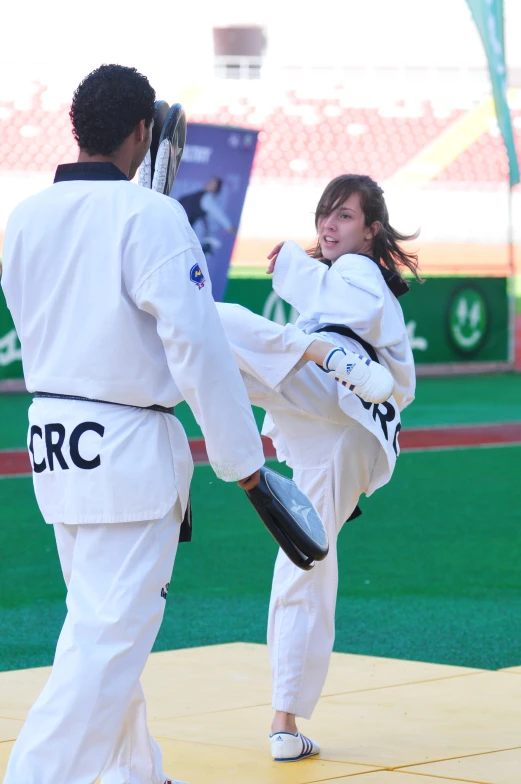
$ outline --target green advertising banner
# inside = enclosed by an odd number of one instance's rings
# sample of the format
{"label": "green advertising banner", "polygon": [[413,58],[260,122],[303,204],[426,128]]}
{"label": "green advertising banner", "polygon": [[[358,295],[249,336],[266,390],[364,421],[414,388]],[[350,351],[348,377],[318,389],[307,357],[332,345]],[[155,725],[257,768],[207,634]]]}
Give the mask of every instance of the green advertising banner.
{"label": "green advertising banner", "polygon": [[[506,278],[477,278],[438,277],[428,279],[424,285],[412,283],[411,292],[401,299],[408,332],[416,363],[420,370],[442,373],[482,365],[483,371],[508,367],[509,356],[508,301]],[[278,297],[272,289],[271,279],[233,276],[228,283],[225,301],[239,303],[281,325],[297,319],[298,313]],[[23,379],[20,344],[0,287],[0,383]]]}
{"label": "green advertising banner", "polygon": [[[507,365],[509,357],[507,278],[459,278],[438,277],[428,279],[423,286],[412,282],[411,291],[400,300],[403,310],[408,332],[416,363],[425,366],[453,366],[485,363],[489,367],[493,365]],[[226,301],[239,303],[260,314],[281,324],[296,320],[298,313],[280,299],[272,289],[269,278],[231,278],[226,293]]]}
{"label": "green advertising banner", "polygon": [[20,344],[9,312],[6,304],[2,289],[0,288],[0,381],[7,379],[23,379]]}

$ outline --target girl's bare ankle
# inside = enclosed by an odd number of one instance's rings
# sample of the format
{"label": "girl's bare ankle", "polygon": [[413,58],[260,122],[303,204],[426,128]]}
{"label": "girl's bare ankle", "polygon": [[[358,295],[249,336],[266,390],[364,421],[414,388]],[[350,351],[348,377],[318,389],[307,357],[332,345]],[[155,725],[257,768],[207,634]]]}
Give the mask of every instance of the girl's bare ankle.
{"label": "girl's bare ankle", "polygon": [[297,734],[298,731],[296,726],[295,715],[281,711],[276,711],[271,728],[272,733],[281,732],[286,732],[294,734]]}

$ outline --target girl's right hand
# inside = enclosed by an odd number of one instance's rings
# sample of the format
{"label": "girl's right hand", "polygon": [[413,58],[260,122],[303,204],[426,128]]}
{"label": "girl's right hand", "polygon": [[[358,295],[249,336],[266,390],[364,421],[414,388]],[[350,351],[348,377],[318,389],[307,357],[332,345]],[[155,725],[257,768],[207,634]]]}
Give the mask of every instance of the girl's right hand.
{"label": "girl's right hand", "polygon": [[282,247],[286,243],[284,241],[277,244],[268,255],[267,258],[271,261],[265,274],[271,274],[273,273],[277,257]]}

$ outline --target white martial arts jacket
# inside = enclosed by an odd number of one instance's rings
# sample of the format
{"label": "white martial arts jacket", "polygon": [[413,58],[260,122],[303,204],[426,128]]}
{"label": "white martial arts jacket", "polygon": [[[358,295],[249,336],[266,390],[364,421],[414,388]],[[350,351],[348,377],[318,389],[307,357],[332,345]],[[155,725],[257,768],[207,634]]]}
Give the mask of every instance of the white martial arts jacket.
{"label": "white martial arts jacket", "polygon": [[185,508],[193,466],[186,437],[179,421],[169,414],[135,408],[158,404],[168,408],[186,399],[203,431],[210,461],[218,477],[232,482],[251,474],[264,463],[262,446],[242,380],[217,315],[204,255],[179,203],[131,182],[110,162],[60,165],[53,186],[21,203],[9,218],[4,241],[2,286],[21,342],[25,381],[28,390],[78,396],[125,405],[36,398],[30,410],[29,447],[32,455],[36,496],[46,522],[85,523],[134,521],[161,518],[179,498]]}
{"label": "white martial arts jacket", "polygon": [[[295,325],[308,334],[320,331],[323,327],[334,324],[347,326],[375,349],[379,360],[391,373],[395,381],[394,395],[387,402],[379,405],[365,403],[345,386],[337,384],[338,405],[341,412],[359,422],[377,437],[382,447],[382,454],[373,475],[368,495],[388,481],[393,471],[399,449],[398,434],[401,427],[399,412],[414,400],[415,386],[414,361],[400,304],[388,286],[377,264],[369,258],[356,254],[343,255],[330,267],[310,257],[295,242],[289,241],[284,244],[277,258],[273,278],[273,288],[279,296],[294,307],[300,314]],[[324,332],[320,336],[359,353],[365,353],[357,341],[334,333]],[[278,441],[269,417],[262,432]]]}

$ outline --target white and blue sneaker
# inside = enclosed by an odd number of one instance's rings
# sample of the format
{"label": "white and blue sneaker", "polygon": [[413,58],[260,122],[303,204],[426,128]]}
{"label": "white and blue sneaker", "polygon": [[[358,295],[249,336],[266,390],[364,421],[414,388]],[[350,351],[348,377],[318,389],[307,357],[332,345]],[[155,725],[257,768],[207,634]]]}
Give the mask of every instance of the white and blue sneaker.
{"label": "white and blue sneaker", "polygon": [[281,762],[286,762],[297,761],[320,753],[320,746],[314,741],[298,732],[294,734],[286,732],[278,732],[270,735],[271,753],[274,761]]}

